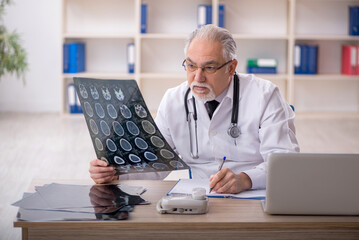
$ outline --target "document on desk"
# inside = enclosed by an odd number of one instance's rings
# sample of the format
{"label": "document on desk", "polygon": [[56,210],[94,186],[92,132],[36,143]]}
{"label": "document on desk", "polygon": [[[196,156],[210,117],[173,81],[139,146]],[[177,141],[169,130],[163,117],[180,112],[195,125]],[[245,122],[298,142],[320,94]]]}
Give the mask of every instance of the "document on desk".
{"label": "document on desk", "polygon": [[250,190],[246,191],[236,194],[223,194],[217,193],[213,191],[209,193],[210,190],[209,185],[209,179],[181,179],[177,181],[177,182],[167,194],[167,195],[184,194],[192,194],[192,190],[195,188],[204,188],[206,191],[206,195],[209,197],[221,197],[226,198],[247,199],[265,199],[266,190],[265,189],[255,190]]}

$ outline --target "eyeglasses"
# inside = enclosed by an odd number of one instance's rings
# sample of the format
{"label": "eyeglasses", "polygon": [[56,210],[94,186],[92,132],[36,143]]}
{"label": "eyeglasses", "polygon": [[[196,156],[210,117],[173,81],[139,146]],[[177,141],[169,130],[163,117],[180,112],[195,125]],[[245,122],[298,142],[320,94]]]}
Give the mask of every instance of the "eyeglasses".
{"label": "eyeglasses", "polygon": [[218,67],[216,67],[212,65],[205,66],[203,67],[199,67],[193,64],[189,63],[187,63],[186,59],[185,59],[182,64],[182,65],[186,71],[193,72],[197,70],[198,68],[202,69],[203,72],[208,74],[212,74],[216,72],[218,70],[222,68],[226,65],[233,61],[234,60],[231,60]]}

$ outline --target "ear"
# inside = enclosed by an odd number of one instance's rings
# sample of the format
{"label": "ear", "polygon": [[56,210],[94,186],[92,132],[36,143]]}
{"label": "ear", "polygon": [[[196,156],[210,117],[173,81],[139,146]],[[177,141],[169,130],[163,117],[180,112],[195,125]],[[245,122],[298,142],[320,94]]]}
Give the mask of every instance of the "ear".
{"label": "ear", "polygon": [[229,72],[230,76],[233,76],[235,72],[238,62],[237,59],[234,59],[229,65]]}

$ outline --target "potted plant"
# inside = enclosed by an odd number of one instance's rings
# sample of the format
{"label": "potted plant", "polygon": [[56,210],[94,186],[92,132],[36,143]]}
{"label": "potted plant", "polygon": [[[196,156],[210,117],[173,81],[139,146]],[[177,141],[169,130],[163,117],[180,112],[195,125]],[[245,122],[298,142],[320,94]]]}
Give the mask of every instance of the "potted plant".
{"label": "potted plant", "polygon": [[[8,33],[3,20],[3,16],[5,12],[5,6],[11,3],[11,0],[0,0],[0,60],[0,81],[4,75],[8,73],[12,74],[16,73],[17,77],[23,76],[27,69],[28,65],[27,61],[27,57],[25,49],[21,46],[20,41],[20,36],[14,30],[12,33]],[[23,78],[23,82],[25,83],[25,78]]]}

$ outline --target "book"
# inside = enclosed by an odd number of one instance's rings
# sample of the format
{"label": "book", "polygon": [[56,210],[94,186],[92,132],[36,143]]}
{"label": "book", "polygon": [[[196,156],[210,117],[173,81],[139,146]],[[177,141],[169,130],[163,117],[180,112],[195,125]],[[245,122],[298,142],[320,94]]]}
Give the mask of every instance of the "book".
{"label": "book", "polygon": [[250,67],[261,67],[265,68],[268,67],[273,68],[277,67],[277,60],[275,59],[255,58],[257,59],[248,59],[247,62],[247,66]]}
{"label": "book", "polygon": [[277,72],[277,71],[276,67],[247,67],[247,73],[262,74],[276,74]]}
{"label": "book", "polygon": [[84,72],[85,70],[85,43],[77,42],[75,43],[65,43],[63,46],[63,72],[66,73],[73,73]]}
{"label": "book", "polygon": [[147,33],[147,4],[143,4],[142,2],[141,7],[141,33]]}
{"label": "book", "polygon": [[349,35],[359,36],[359,6],[349,6]]}
{"label": "book", "polygon": [[219,4],[218,9],[218,26],[224,28],[225,26],[225,5],[223,4]]}
{"label": "book", "polygon": [[135,47],[134,43],[129,43],[127,46],[127,57],[128,69],[128,73],[134,73],[135,71]]}
{"label": "book", "polygon": [[342,48],[342,54],[341,69],[341,73],[347,75],[358,75],[359,73],[359,62],[358,64],[359,58],[359,45],[343,45]]}
{"label": "book", "polygon": [[265,199],[266,190],[265,189],[253,190],[249,190],[236,194],[225,194],[217,193],[213,191],[210,193],[209,183],[209,179],[181,179],[177,181],[177,182],[167,194],[168,195],[188,194],[192,194],[192,190],[195,188],[204,188],[206,192],[206,196],[211,197],[233,198],[238,199]]}

